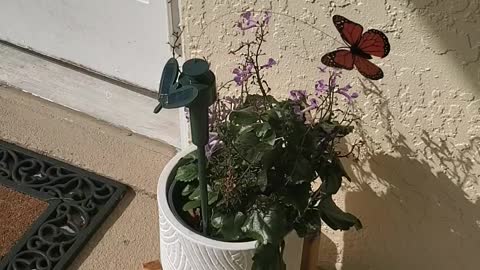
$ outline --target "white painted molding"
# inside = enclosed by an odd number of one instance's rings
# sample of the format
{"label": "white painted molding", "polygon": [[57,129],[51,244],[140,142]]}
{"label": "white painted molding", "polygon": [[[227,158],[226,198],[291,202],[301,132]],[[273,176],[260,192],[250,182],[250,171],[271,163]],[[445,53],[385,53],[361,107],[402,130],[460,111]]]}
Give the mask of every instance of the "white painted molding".
{"label": "white painted molding", "polygon": [[152,90],[158,89],[161,71],[171,54],[168,42],[171,33],[169,27],[169,13],[178,14],[170,9],[176,6],[168,0],[92,0],[88,1],[60,0],[0,0],[0,39],[11,43],[98,73],[111,78],[144,88]]}
{"label": "white painted molding", "polygon": [[13,47],[0,43],[0,83],[11,86],[53,102],[124,128],[131,130],[136,133],[165,142],[180,149],[185,140],[185,131],[181,132],[181,124],[179,110],[163,110],[157,115],[153,114],[153,110],[157,104],[157,100],[135,92],[118,85],[67,67],[46,59]]}

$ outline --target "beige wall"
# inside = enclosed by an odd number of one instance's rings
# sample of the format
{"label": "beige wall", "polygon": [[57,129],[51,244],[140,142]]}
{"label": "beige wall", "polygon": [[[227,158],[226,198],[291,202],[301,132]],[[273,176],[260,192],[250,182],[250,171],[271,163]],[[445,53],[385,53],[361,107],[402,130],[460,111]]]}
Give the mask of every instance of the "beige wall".
{"label": "beige wall", "polygon": [[[361,160],[357,163],[349,161],[355,181],[347,186],[339,199],[345,208],[361,218],[365,226],[362,231],[341,233],[325,230],[320,258],[323,269],[351,269],[480,269],[480,231],[480,88],[480,2],[476,0],[363,0],[323,1],[307,0],[249,1],[227,0],[184,0],[182,4],[186,56],[207,56],[222,82],[229,79],[236,60],[225,53],[235,47],[241,35],[231,29],[237,15],[227,13],[248,8],[270,8],[275,12],[297,17],[338,38],[330,18],[334,14],[340,14],[361,23],[367,28],[377,28],[387,32],[393,50],[387,58],[373,60],[381,65],[386,75],[382,81],[370,82],[363,79],[355,72],[344,81],[353,80],[356,89],[362,93],[358,104],[363,113],[359,135],[367,142]],[[318,31],[284,16],[275,15],[271,29],[269,52],[279,62],[278,66],[269,76],[274,93],[283,96],[291,89],[305,88],[312,89],[322,54],[338,46]]]}

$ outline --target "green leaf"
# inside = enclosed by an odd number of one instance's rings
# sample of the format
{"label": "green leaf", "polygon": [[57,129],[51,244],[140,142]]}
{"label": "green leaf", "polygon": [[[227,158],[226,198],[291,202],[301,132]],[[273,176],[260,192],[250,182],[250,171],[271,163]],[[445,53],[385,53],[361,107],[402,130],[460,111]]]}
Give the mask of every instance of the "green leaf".
{"label": "green leaf", "polygon": [[211,205],[215,203],[218,199],[219,195],[218,192],[214,191],[208,193],[208,204]]}
{"label": "green leaf", "polygon": [[212,219],[212,226],[217,228],[223,239],[229,241],[234,241],[239,240],[244,238],[241,229],[242,226],[245,221],[246,217],[241,211],[235,214],[225,214],[218,212],[213,212]]}
{"label": "green leaf", "polygon": [[189,196],[189,200],[198,200],[199,202],[200,198],[200,188],[198,185],[194,190]]}
{"label": "green leaf", "polygon": [[198,173],[197,172],[197,165],[194,163],[190,163],[188,164],[187,164],[178,168],[177,173],[175,177],[175,180],[183,182],[190,182],[197,178]]}
{"label": "green leaf", "polygon": [[333,133],[333,132],[337,127],[337,125],[326,121],[323,121],[319,123],[319,125],[325,133],[329,134]]}
{"label": "green leaf", "polygon": [[304,237],[310,235],[315,234],[319,232],[321,227],[321,212],[319,209],[315,208],[308,208],[303,214],[294,224],[294,226],[295,230],[299,236],[300,237]]}
{"label": "green leaf", "polygon": [[242,156],[246,159],[251,163],[259,162],[265,153],[265,152],[270,151],[274,148],[271,145],[261,142],[254,132],[248,132],[238,136],[236,142],[236,147]]}
{"label": "green leaf", "polygon": [[329,194],[336,194],[340,188],[342,183],[343,177],[347,178],[348,180],[352,180],[347,174],[340,160],[336,157],[330,162],[326,161],[319,171],[318,173],[322,181],[321,189],[324,193]]}
{"label": "green leaf", "polygon": [[263,209],[255,208],[251,209],[247,215],[245,222],[242,227],[242,231],[247,235],[257,240],[262,244],[272,243],[273,244],[279,244],[283,239],[286,234],[287,223],[285,209],[278,204],[278,202],[274,202]]}
{"label": "green leaf", "polygon": [[263,122],[265,123],[260,123],[260,124],[256,130],[255,128],[257,137],[263,138],[270,130],[271,132],[271,127],[269,123],[267,122]]}
{"label": "green leaf", "polygon": [[293,163],[293,168],[290,178],[291,176],[290,181],[291,181],[295,184],[299,184],[305,182],[311,182],[315,177],[313,168],[311,163],[310,163],[308,159],[299,154],[296,158]]}
{"label": "green leaf", "polygon": [[264,192],[268,184],[268,175],[265,169],[262,169],[259,174],[258,172],[257,179],[257,184],[262,192]]}
{"label": "green leaf", "polygon": [[259,120],[259,116],[258,115],[253,107],[248,107],[243,109],[232,111],[229,116],[229,120],[233,123],[239,125],[247,125],[252,124],[258,121]]}
{"label": "green leaf", "polygon": [[337,167],[340,172],[341,172],[343,177],[347,178],[347,180],[352,181],[350,176],[347,173],[341,161],[338,157],[337,157],[334,158],[334,163]]}
{"label": "green leaf", "polygon": [[192,200],[194,201],[190,201],[184,204],[183,208],[181,208],[185,211],[188,211],[195,208],[199,208],[201,203],[200,204],[200,200]]}
{"label": "green leaf", "polygon": [[273,105],[278,103],[278,102],[273,96],[269,95],[265,97],[263,95],[255,94],[248,94],[247,96],[244,104],[247,106],[255,106],[253,107],[259,106],[263,106],[265,102],[265,98],[267,102],[267,104]]}
{"label": "green leaf", "polygon": [[[213,204],[218,198],[218,192],[212,190],[211,186],[208,185],[207,188],[208,196],[209,200],[209,204]],[[200,200],[201,198],[200,192],[200,188],[198,185],[189,196],[189,200]]]}
{"label": "green leaf", "polygon": [[252,266],[252,270],[286,270],[286,265],[283,259],[281,250],[279,244],[268,244],[262,245],[257,246],[253,259],[254,262]]}
{"label": "green leaf", "polygon": [[191,194],[197,187],[197,185],[193,184],[189,184],[185,186],[185,187],[182,191],[182,196],[187,196]]}
{"label": "green leaf", "polygon": [[335,230],[347,230],[354,226],[357,230],[362,228],[362,224],[361,224],[360,220],[353,215],[345,212],[338,207],[334,202],[330,196],[325,198],[320,202],[319,207],[321,213],[321,217],[324,222],[331,228]]}
{"label": "green leaf", "polygon": [[304,183],[295,185],[288,185],[283,195],[285,202],[292,205],[301,213],[303,213],[307,207],[309,202],[310,196],[310,192],[311,186],[309,182]]}

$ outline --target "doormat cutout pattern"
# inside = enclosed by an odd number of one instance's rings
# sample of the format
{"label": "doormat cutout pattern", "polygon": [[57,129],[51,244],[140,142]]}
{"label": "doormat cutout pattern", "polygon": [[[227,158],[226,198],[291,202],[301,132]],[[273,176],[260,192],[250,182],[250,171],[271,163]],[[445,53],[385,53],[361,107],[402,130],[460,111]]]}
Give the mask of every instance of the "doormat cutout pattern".
{"label": "doormat cutout pattern", "polygon": [[115,207],[126,191],[127,186],[67,164],[27,150],[0,140],[0,183],[17,191],[48,202],[48,208],[0,262],[0,270],[58,270],[65,269],[72,261],[89,239]]}

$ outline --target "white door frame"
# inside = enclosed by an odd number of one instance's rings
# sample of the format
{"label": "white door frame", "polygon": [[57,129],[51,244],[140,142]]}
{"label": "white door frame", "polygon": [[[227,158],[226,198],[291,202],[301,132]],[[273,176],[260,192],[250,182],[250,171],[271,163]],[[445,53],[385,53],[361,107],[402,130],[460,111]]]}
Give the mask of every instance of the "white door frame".
{"label": "white door frame", "polygon": [[[107,78],[89,71],[85,71],[67,64],[56,61],[0,42],[0,83],[14,87],[37,96],[108,122],[114,125],[129,129],[136,133],[159,140],[163,141],[178,148],[184,148],[188,143],[188,125],[183,110],[164,110],[157,115],[153,114],[153,110],[157,103],[156,93]],[[168,3],[169,25],[170,33],[177,30],[180,19],[179,5],[178,0],[173,0]],[[157,74],[161,75],[161,69]]]}

